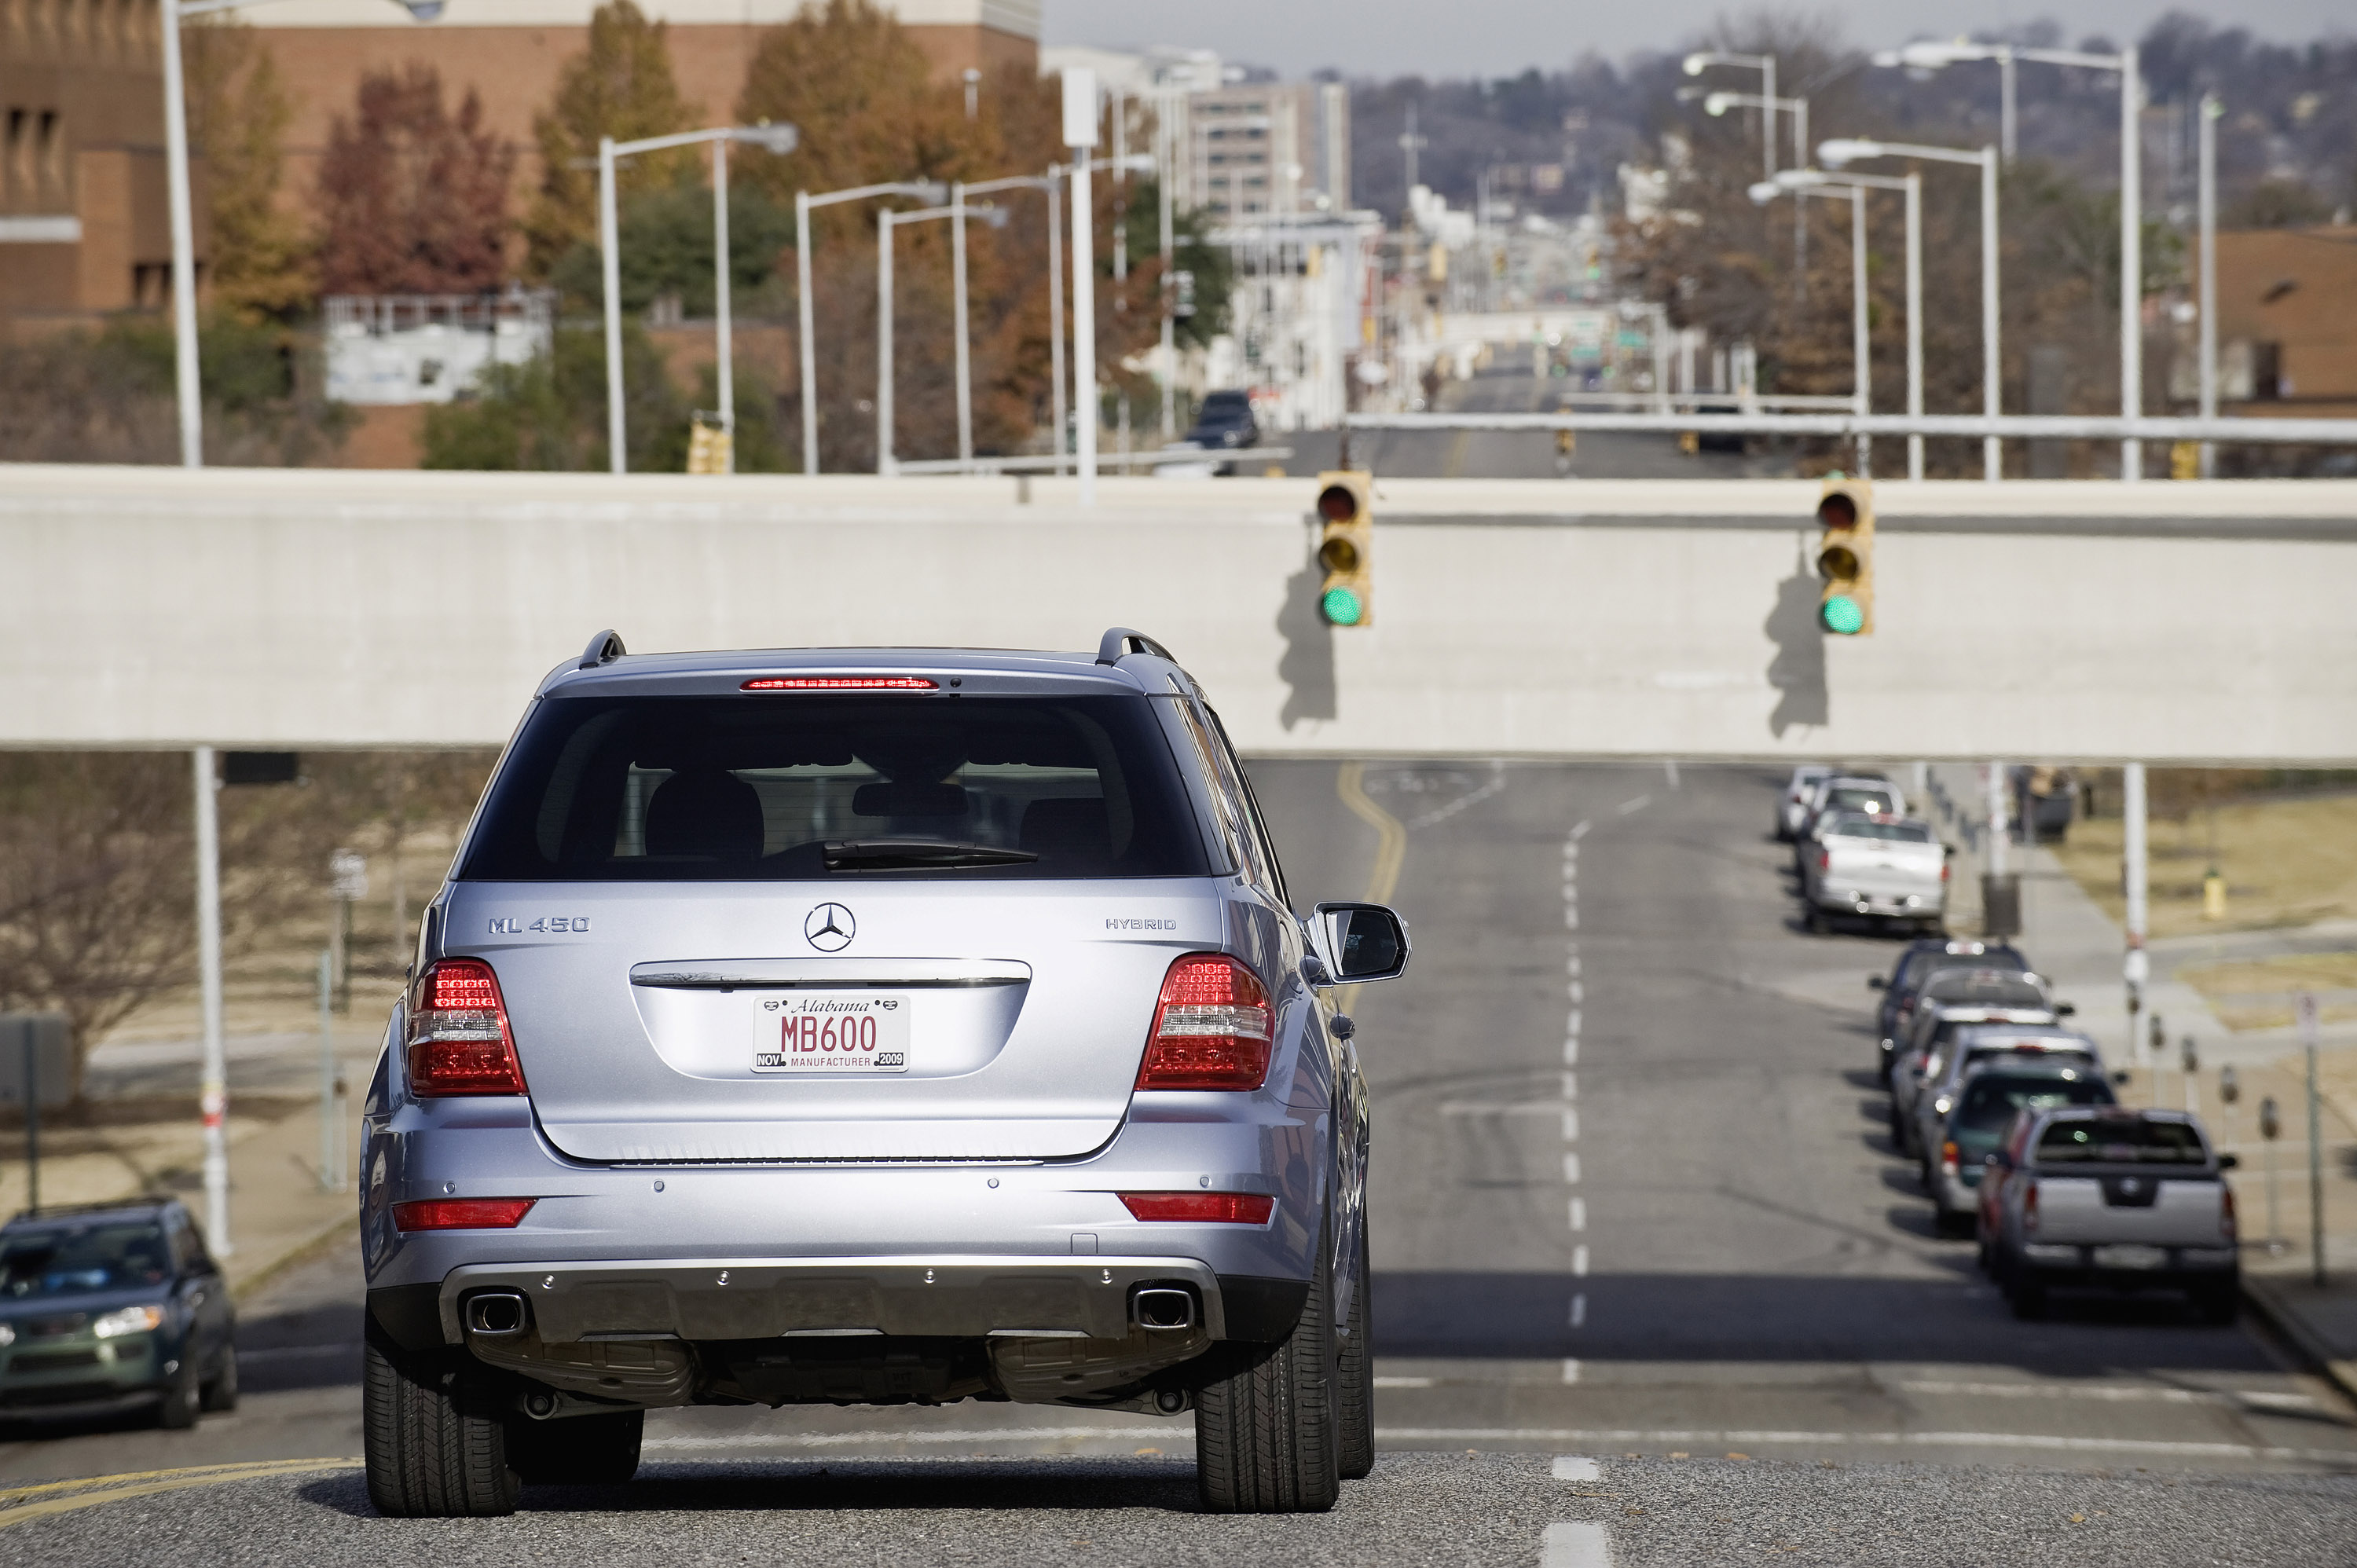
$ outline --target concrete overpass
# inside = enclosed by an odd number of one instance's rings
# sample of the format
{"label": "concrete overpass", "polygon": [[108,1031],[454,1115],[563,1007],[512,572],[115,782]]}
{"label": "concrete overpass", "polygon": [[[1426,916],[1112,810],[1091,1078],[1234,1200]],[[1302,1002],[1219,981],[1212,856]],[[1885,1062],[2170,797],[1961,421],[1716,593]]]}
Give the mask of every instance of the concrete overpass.
{"label": "concrete overpass", "polygon": [[1242,747],[1262,755],[2020,757],[2311,763],[2357,758],[2357,483],[1886,483],[1878,489],[1878,633],[1838,640],[1815,630],[1812,482],[1380,481],[1373,627],[1336,632],[1316,617],[1309,481],[1101,479],[1096,509],[1080,510],[1071,481],[399,473],[0,466],[0,559],[12,600],[0,624],[0,746],[433,746],[500,744],[540,675],[609,626],[635,650],[888,643],[1092,649],[1106,625],[1141,627],[1169,645],[1207,683]]}

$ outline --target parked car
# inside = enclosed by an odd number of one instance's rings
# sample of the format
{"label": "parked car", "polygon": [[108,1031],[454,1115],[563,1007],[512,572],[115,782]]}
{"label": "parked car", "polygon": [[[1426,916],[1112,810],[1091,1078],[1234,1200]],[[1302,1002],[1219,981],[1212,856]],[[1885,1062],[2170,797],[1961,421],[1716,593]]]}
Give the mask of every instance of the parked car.
{"label": "parked car", "polygon": [[629,655],[610,632],[541,682],[425,919],[412,983],[366,1097],[361,1223],[368,1307],[363,1385],[368,1489],[380,1511],[406,1516],[509,1513],[522,1484],[626,1481],[637,1467],[644,1410],[691,1404],[940,1404],[972,1398],[1194,1417],[1200,1502],[1212,1511],[1321,1511],[1373,1463],[1367,1246],[1368,1093],[1335,987],[1396,977],[1410,957],[1403,922],[1378,905],[1331,902],[1297,916],[1246,779],[1204,692],[1158,644],[1115,628],[1093,654],[906,648]]}
{"label": "parked car", "polygon": [[1835,914],[1913,925],[1920,931],[1938,930],[1943,924],[1949,874],[1946,850],[1926,822],[1895,817],[1841,811],[1822,817],[1815,836],[1815,853],[1802,865],[1802,891],[1807,927],[1813,932],[1824,932]]}
{"label": "parked car", "polygon": [[2196,1119],[2182,1112],[2106,1107],[2024,1111],[1985,1166],[1996,1182],[1984,1204],[1985,1253],[1992,1273],[2019,1317],[2042,1316],[2050,1289],[2072,1287],[2180,1290],[2207,1322],[2228,1324],[2236,1315],[2240,1290],[2234,1195],[2222,1176],[2237,1164],[2233,1155],[2214,1153]]}
{"label": "parked car", "polygon": [[1999,1023],[1958,1025],[1929,1050],[1922,1063],[1911,1111],[1913,1123],[1904,1143],[1920,1161],[1928,1185],[1940,1140],[1939,1129],[1956,1102],[1963,1080],[1973,1072],[2004,1061],[2072,1069],[2101,1079],[2105,1073],[2097,1047],[2090,1037],[2053,1024]]}
{"label": "parked car", "polygon": [[1801,871],[1813,850],[1815,835],[1829,816],[1847,812],[1897,817],[1905,815],[1905,799],[1889,780],[1870,775],[1837,774],[1820,779],[1811,793],[1795,837],[1794,862],[1796,871]]}
{"label": "parked car", "polygon": [[1184,440],[1211,451],[1251,448],[1259,445],[1260,435],[1248,391],[1221,390],[1208,392]]}
{"label": "parked car", "polygon": [[191,1217],[178,1200],[161,1199],[22,1212],[0,1229],[0,1412],[88,1414],[150,1406],[165,1428],[193,1427],[202,1412],[233,1411],[238,1402],[234,1305]]}
{"label": "parked car", "polygon": [[1955,969],[1983,968],[2004,972],[2026,972],[2031,966],[2018,950],[2006,943],[1929,937],[1916,939],[1899,957],[1889,976],[1868,975],[1867,988],[1881,993],[1877,1019],[1877,1069],[1878,1078],[1887,1079],[1892,1053],[1922,990],[1936,975]]}
{"label": "parked car", "polygon": [[1775,836],[1779,842],[1792,842],[1800,829],[1811,796],[1817,783],[1837,770],[1826,764],[1803,764],[1795,767],[1780,797],[1775,822]]}
{"label": "parked car", "polygon": [[1936,1226],[1943,1234],[1970,1234],[1976,1227],[1986,1159],[1996,1149],[2018,1112],[2071,1106],[2115,1104],[2112,1090],[2100,1069],[2029,1057],[2010,1056],[1972,1067],[1957,1089],[1935,1137],[1937,1158],[1929,1163],[1927,1187],[1933,1199]]}
{"label": "parked car", "polygon": [[1989,1023],[2025,1025],[2055,1024],[2063,1014],[2040,976],[2034,974],[1977,970],[1941,975],[1928,987],[1910,1021],[1909,1035],[1895,1051],[1889,1079],[1890,1133],[1896,1145],[1910,1157],[1918,1153],[1914,1133],[1915,1112],[1929,1062],[1963,1027]]}

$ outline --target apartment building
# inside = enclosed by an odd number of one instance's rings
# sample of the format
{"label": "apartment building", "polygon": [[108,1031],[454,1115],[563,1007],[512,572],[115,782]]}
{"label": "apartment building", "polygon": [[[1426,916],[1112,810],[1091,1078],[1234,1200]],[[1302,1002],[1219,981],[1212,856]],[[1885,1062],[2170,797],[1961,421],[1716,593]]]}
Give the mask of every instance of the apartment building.
{"label": "apartment building", "polygon": [[1184,99],[1184,197],[1226,223],[1350,209],[1349,91],[1340,83],[1270,83],[1229,84],[1188,93]]}

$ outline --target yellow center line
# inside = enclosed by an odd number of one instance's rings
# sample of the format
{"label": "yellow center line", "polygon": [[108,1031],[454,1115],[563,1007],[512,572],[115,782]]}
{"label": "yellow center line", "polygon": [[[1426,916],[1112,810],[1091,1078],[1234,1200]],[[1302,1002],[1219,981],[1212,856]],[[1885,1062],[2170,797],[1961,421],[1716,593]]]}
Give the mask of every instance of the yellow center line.
{"label": "yellow center line", "polygon": [[80,1489],[78,1495],[57,1497],[0,1509],[0,1530],[22,1523],[112,1501],[282,1474],[356,1468],[364,1463],[357,1458],[320,1458],[267,1461],[130,1473],[42,1484],[0,1492],[0,1505],[39,1493]]}
{"label": "yellow center line", "polygon": [[1407,842],[1406,827],[1369,797],[1364,789],[1364,764],[1355,761],[1344,764],[1338,772],[1337,786],[1339,798],[1351,811],[1377,831],[1379,842],[1364,899],[1367,903],[1388,905],[1394,895]]}

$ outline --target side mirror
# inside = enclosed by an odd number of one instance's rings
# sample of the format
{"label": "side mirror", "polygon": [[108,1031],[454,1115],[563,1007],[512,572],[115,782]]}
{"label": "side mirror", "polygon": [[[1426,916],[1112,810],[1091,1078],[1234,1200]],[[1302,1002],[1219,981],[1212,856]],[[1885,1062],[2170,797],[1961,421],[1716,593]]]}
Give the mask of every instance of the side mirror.
{"label": "side mirror", "polygon": [[2218,1167],[2222,1172],[2238,1168],[2240,1164],[2239,1156],[2232,1152],[2219,1155],[2217,1161]]}
{"label": "side mirror", "polygon": [[2074,1015],[2077,1011],[2074,1004],[2067,1002],[2061,1002],[2055,1004],[2053,1011],[2058,1017],[2066,1017]]}
{"label": "side mirror", "polygon": [[1879,975],[1868,975],[1866,983],[1868,990],[1880,992],[1888,990],[1889,984],[1887,977]]}
{"label": "side mirror", "polygon": [[1362,983],[1396,978],[1404,972],[1412,950],[1405,927],[1394,911],[1379,905],[1353,903],[1321,903],[1316,907],[1328,950],[1332,956],[1332,977],[1335,983]]}

